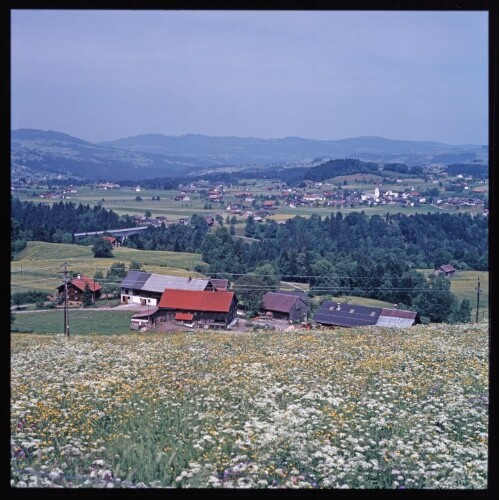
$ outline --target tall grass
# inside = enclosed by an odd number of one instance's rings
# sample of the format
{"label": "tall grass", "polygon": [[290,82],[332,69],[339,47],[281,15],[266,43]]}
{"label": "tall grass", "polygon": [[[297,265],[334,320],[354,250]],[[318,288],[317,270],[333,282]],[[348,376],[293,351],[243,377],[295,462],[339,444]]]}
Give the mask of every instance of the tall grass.
{"label": "tall grass", "polygon": [[389,488],[484,489],[487,485],[488,392],[488,324],[473,325],[424,325],[401,331],[377,328],[340,329],[330,332],[203,333],[199,332],[117,336],[12,336],[11,434],[12,438],[11,478],[14,486],[184,487],[317,488]]}

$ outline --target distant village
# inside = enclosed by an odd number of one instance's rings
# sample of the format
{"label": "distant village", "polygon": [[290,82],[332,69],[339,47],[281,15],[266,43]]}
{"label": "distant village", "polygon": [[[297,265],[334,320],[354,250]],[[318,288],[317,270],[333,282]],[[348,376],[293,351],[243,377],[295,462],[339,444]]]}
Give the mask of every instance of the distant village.
{"label": "distant village", "polygon": [[[271,181],[266,188],[268,195],[256,195],[249,189],[236,190],[221,183],[211,183],[202,179],[179,187],[172,200],[179,202],[190,202],[194,193],[206,202],[205,208],[212,207],[221,209],[229,214],[248,217],[253,216],[255,222],[260,222],[266,217],[276,212],[282,207],[297,208],[306,207],[340,209],[346,207],[355,208],[395,205],[402,207],[416,207],[431,205],[445,209],[472,207],[482,211],[483,215],[488,215],[488,209],[484,204],[484,197],[487,193],[487,186],[479,187],[487,182],[482,179],[475,179],[470,175],[459,174],[455,177],[449,178],[439,165],[430,165],[424,168],[428,181],[424,186],[426,192],[432,190],[432,197],[420,193],[421,186],[402,185],[402,179],[384,179],[371,182],[374,188],[370,191],[361,190],[354,187],[340,186],[331,182],[308,182],[306,188],[298,188],[288,187],[283,181]],[[37,194],[40,198],[69,200],[78,193],[77,187],[71,185]],[[101,182],[92,186],[101,190],[123,190],[135,192],[139,198],[142,189],[140,185],[126,187],[114,182]],[[11,180],[11,190],[25,189],[40,183],[42,179],[26,176],[19,176]],[[137,217],[136,224],[157,225],[167,222],[160,218]],[[383,184],[387,182],[401,184],[400,189],[383,189]],[[251,187],[242,182],[238,187]],[[359,182],[365,182],[359,173]],[[60,180],[64,177],[59,175],[56,179]],[[176,222],[188,223],[181,219]]]}

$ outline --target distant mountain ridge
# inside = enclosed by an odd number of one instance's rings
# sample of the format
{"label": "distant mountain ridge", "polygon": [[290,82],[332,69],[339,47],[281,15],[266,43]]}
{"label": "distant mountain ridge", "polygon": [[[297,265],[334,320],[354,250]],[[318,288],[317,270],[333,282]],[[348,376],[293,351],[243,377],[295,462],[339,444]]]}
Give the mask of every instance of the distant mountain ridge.
{"label": "distant mountain ridge", "polygon": [[488,150],[486,146],[476,145],[450,145],[438,142],[398,140],[371,136],[332,140],[319,140],[290,137],[271,139],[228,137],[213,137],[196,134],[169,136],[158,134],[147,134],[98,143],[86,141],[61,132],[32,129],[11,130],[11,159],[12,169],[23,165],[36,170],[95,179],[122,180],[137,180],[156,177],[181,176],[208,168],[227,167],[263,166],[308,163],[315,159],[340,159],[349,158],[380,162],[402,162],[412,165],[421,165],[437,159],[443,164],[448,157],[449,162],[469,161],[486,157]]}
{"label": "distant mountain ridge", "polygon": [[480,148],[480,145],[459,145],[455,146],[433,141],[415,141],[388,139],[372,136],[332,140],[305,139],[297,137],[288,137],[277,139],[244,138],[236,137],[215,137],[193,134],[177,136],[167,136],[160,134],[146,134],[99,143],[101,144],[125,149],[156,152],[161,151],[173,154],[179,154],[187,148],[192,148],[194,154],[226,154],[233,153],[235,148],[246,148],[245,154],[268,154],[272,152],[283,155],[287,157],[292,156],[341,155],[356,154],[370,152],[382,154],[429,152],[433,151],[444,152]]}

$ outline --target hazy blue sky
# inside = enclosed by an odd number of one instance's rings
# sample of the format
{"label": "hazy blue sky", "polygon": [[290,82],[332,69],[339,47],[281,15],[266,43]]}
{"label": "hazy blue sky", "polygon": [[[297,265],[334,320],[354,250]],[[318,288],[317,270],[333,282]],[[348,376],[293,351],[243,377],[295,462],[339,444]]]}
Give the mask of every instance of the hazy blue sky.
{"label": "hazy blue sky", "polygon": [[12,105],[12,128],[53,129],[95,142],[148,133],[176,134],[197,133],[206,135],[275,138],[291,136],[320,139],[334,139],[371,135],[397,139],[432,140],[455,144],[488,142],[488,16],[486,12],[347,12],[167,11],[17,10],[12,12],[11,75]]}

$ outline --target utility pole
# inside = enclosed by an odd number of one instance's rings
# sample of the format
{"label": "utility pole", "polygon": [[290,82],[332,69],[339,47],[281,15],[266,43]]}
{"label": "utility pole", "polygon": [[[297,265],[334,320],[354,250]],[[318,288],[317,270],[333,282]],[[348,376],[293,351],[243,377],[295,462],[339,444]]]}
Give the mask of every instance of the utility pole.
{"label": "utility pole", "polygon": [[476,317],[476,321],[478,324],[479,316],[479,299],[481,291],[480,286],[480,279],[478,276],[477,287],[475,288],[477,292],[477,298]]}
{"label": "utility pole", "polygon": [[68,263],[64,262],[64,333],[68,338],[69,336],[69,324],[68,303],[68,299],[67,276],[67,264]]}

